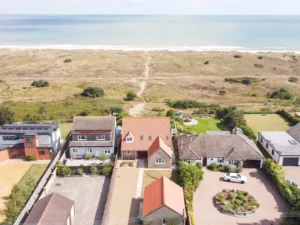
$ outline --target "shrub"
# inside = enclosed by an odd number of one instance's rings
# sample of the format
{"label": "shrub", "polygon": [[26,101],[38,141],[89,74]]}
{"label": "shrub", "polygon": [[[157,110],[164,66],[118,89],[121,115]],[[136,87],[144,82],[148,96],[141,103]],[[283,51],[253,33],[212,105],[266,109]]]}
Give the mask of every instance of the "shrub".
{"label": "shrub", "polygon": [[150,110],[156,112],[163,112],[166,110],[160,107],[154,107]]}
{"label": "shrub", "polygon": [[108,157],[105,153],[101,153],[101,155],[100,153],[98,157],[99,159],[99,160],[103,162],[108,159]]}
{"label": "shrub", "polygon": [[240,83],[245,85],[249,85],[253,83],[261,81],[261,80],[255,77],[238,77],[234,78],[225,78],[224,80],[225,82],[234,83]]}
{"label": "shrub", "polygon": [[89,155],[84,157],[86,158],[84,159],[89,160],[94,159],[92,158],[94,157]]}
{"label": "shrub", "polygon": [[251,200],[253,201],[248,202],[248,205],[255,206],[257,208],[259,208],[260,204],[255,200]]}
{"label": "shrub", "polygon": [[215,109],[219,108],[219,105],[217,104],[211,104],[203,103],[193,100],[178,100],[174,101],[168,100],[166,102],[169,107],[180,109],[197,108],[204,108]]}
{"label": "shrub", "polygon": [[49,87],[49,82],[44,80],[36,80],[38,81],[33,81],[31,85],[31,86],[36,87]]}
{"label": "shrub", "polygon": [[221,193],[216,199],[218,200],[216,201],[220,201],[218,202],[223,201],[224,197],[223,193],[222,195]]}
{"label": "shrub", "polygon": [[236,210],[238,209],[238,205],[233,205],[233,209]]}
{"label": "shrub", "polygon": [[101,170],[101,174],[106,176],[110,176],[112,173],[113,168],[110,166],[106,166]]}
{"label": "shrub", "polygon": [[292,95],[289,91],[288,93],[288,90],[284,88],[281,88],[278,90],[267,94],[267,97],[272,98],[276,98],[284,100],[290,100],[292,99]]}
{"label": "shrub", "polygon": [[263,59],[263,56],[258,56],[258,59],[261,59],[259,60]]}
{"label": "shrub", "polygon": [[236,198],[235,203],[236,205],[240,206],[242,203],[242,201],[237,199]]}
{"label": "shrub", "polygon": [[260,69],[264,68],[264,65],[260,64],[254,64],[254,67],[258,68],[262,68]]}
{"label": "shrub", "polygon": [[249,127],[246,125],[241,125],[240,127],[243,131],[243,133],[251,139],[255,141],[256,139],[256,135],[255,135],[253,130]]}
{"label": "shrub", "polygon": [[207,65],[209,64],[209,61],[205,61],[204,64]]}
{"label": "shrub", "polygon": [[91,114],[92,113],[88,110],[86,109],[81,112],[76,115],[78,116],[87,116]]}
{"label": "shrub", "polygon": [[221,165],[219,165],[217,169],[219,172],[224,172],[224,167]]}
{"label": "shrub", "polygon": [[70,59],[66,59],[65,58],[64,63],[68,63],[73,61]]}
{"label": "shrub", "polygon": [[93,166],[91,166],[90,169],[91,174],[93,175],[97,174],[97,167]]}
{"label": "shrub", "polygon": [[203,167],[202,163],[198,162],[195,164],[199,169],[202,169]]}
{"label": "shrub", "polygon": [[233,168],[231,166],[227,165],[225,166],[224,167],[224,172],[229,173],[230,173],[234,172]]}
{"label": "shrub", "polygon": [[9,108],[5,106],[0,106],[0,126],[4,125],[5,124],[10,124],[14,122],[15,118],[15,113]]}
{"label": "shrub", "polygon": [[81,94],[82,96],[91,98],[95,98],[104,96],[104,92],[103,89],[95,87],[87,87],[89,88],[85,88]]}
{"label": "shrub", "polygon": [[217,163],[214,162],[212,163],[208,166],[209,169],[213,171],[217,171],[217,167],[218,167]]}
{"label": "shrub", "polygon": [[241,173],[243,170],[242,166],[240,166],[236,169],[236,173]]}
{"label": "shrub", "polygon": [[298,81],[298,78],[296,77],[290,77],[288,81],[290,82],[294,82],[294,83]]}
{"label": "shrub", "polygon": [[78,168],[77,171],[78,176],[79,175],[83,175],[83,171],[84,172],[82,168]]}
{"label": "shrub", "polygon": [[293,103],[293,104],[298,105],[300,105],[300,97],[297,97]]}
{"label": "shrub", "polygon": [[61,177],[69,176],[73,174],[73,171],[67,166],[62,165],[59,161],[56,165],[56,172],[57,176],[63,176]]}
{"label": "shrub", "polygon": [[232,57],[237,58],[241,58],[241,55],[235,55]]}
{"label": "shrub", "polygon": [[121,107],[112,107],[110,108],[110,112],[113,116],[113,114],[119,114],[123,112],[123,108]]}
{"label": "shrub", "polygon": [[36,161],[36,159],[32,154],[28,154],[26,157],[26,160],[29,161]]}
{"label": "shrub", "polygon": [[220,90],[219,93],[219,95],[225,95],[226,94],[226,90]]}
{"label": "shrub", "polygon": [[244,195],[238,194],[239,195],[235,198],[239,200],[244,201],[245,199]]}
{"label": "shrub", "polygon": [[229,193],[228,198],[230,201],[234,200],[235,199],[235,195],[233,193]]}
{"label": "shrub", "polygon": [[297,124],[299,121],[298,119],[294,118],[291,114],[284,110],[280,110],[276,111],[277,114],[281,116],[286,120],[293,126]]}
{"label": "shrub", "polygon": [[184,162],[180,161],[178,164],[178,173],[179,177],[178,180],[180,184],[183,188],[189,188],[193,190],[194,191],[198,188],[200,181],[203,180],[204,173],[203,170],[198,168],[197,166],[188,164]]}
{"label": "shrub", "polygon": [[133,91],[128,91],[126,95],[126,99],[124,100],[130,101],[134,100],[137,96],[136,95]]}

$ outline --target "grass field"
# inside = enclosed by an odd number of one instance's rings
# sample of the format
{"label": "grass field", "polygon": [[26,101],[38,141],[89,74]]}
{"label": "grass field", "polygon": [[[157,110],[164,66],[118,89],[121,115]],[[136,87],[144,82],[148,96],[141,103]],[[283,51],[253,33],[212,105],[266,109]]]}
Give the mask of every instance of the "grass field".
{"label": "grass field", "polygon": [[261,114],[246,114],[245,117],[247,124],[253,130],[255,135],[260,131],[285,131],[290,127],[288,122],[286,121],[280,116],[276,114],[269,114],[265,115]]}
{"label": "grass field", "polygon": [[61,136],[62,140],[65,140],[67,136],[71,130],[73,125],[73,123],[61,123],[60,126],[61,132]]}
{"label": "grass field", "polygon": [[184,125],[183,127],[185,131],[195,133],[201,134],[206,133],[207,130],[213,130],[217,131],[220,130],[224,130],[224,128],[220,125],[220,121],[212,118],[195,118],[198,122],[198,124],[193,126]]}
{"label": "grass field", "polygon": [[146,186],[150,184],[161,177],[164,176],[168,178],[177,183],[178,181],[178,179],[176,171],[172,170],[146,170],[144,171],[143,182],[142,195],[143,197],[145,186]]}
{"label": "grass field", "polygon": [[20,163],[8,163],[10,164],[0,165],[0,223],[4,221],[5,217],[4,218],[3,212],[5,208],[5,203],[7,200],[12,188],[14,184],[18,183],[24,183],[26,179],[26,177],[30,174],[32,174],[37,183],[47,166],[47,164],[42,164]]}

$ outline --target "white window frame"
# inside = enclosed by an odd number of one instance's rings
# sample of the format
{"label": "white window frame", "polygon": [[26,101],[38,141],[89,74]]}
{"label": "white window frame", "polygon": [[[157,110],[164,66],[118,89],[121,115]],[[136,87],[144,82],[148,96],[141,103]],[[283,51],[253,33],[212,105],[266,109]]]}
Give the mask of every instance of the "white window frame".
{"label": "white window frame", "polygon": [[[78,135],[78,140],[82,141],[85,140],[86,140],[86,135]],[[82,138],[83,137],[85,138]]]}
{"label": "white window frame", "polygon": [[110,149],[106,149],[104,150],[105,154],[110,154]]}
{"label": "white window frame", "polygon": [[157,158],[156,160],[156,164],[164,164],[165,162],[163,158]]}
{"label": "white window frame", "polygon": [[218,158],[218,163],[224,163],[224,158]]}
{"label": "white window frame", "polygon": [[78,149],[73,149],[73,153],[77,153],[78,151]]}
{"label": "white window frame", "polygon": [[87,154],[92,153],[93,153],[93,149],[85,149],[85,151]]}
{"label": "white window frame", "polygon": [[[97,135],[96,138],[97,140],[101,141],[105,141],[105,135]],[[100,138],[99,139],[99,137],[100,137]]]}

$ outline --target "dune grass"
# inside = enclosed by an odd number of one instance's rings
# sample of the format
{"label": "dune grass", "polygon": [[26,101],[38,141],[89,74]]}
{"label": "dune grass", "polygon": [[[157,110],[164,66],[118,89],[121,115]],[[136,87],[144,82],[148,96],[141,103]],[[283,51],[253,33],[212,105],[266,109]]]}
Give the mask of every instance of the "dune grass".
{"label": "dune grass", "polygon": [[221,127],[220,121],[213,118],[195,118],[198,122],[198,124],[189,126],[190,125],[185,125],[183,126],[184,130],[188,132],[202,134],[206,133],[207,130],[217,131],[220,130],[226,130],[222,125]]}

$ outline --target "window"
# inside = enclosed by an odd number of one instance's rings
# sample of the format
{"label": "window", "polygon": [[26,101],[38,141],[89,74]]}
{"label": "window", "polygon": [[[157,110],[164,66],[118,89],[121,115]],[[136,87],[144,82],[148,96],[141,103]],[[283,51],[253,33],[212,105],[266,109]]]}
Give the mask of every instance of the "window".
{"label": "window", "polygon": [[140,137],[141,142],[144,138],[144,136],[142,134]]}
{"label": "window", "polygon": [[148,140],[151,141],[152,140],[152,136],[148,136]]}
{"label": "window", "polygon": [[9,140],[16,140],[17,139],[16,136],[3,136],[2,138],[4,139],[2,140],[6,140],[4,141]]}
{"label": "window", "polygon": [[162,220],[162,225],[166,225],[167,224],[167,220],[168,219],[164,218]]}
{"label": "window", "polygon": [[261,136],[260,141],[262,144],[263,140],[263,137]]}
{"label": "window", "polygon": [[86,149],[86,151],[85,149],[86,153],[92,153],[92,149]]}
{"label": "window", "polygon": [[39,151],[40,156],[41,155],[45,155],[45,151]]}
{"label": "window", "polygon": [[27,147],[34,147],[34,138],[26,138],[26,143]]}
{"label": "window", "polygon": [[195,160],[187,160],[186,162],[190,164],[194,164],[195,162]]}
{"label": "window", "polygon": [[213,160],[213,158],[209,159],[212,160]]}
{"label": "window", "polygon": [[156,164],[164,164],[164,159],[163,158],[160,158],[156,159]]}
{"label": "window", "polygon": [[237,165],[237,161],[229,161],[229,164],[232,165]]}
{"label": "window", "polygon": [[272,148],[272,155],[274,155],[274,150]]}
{"label": "window", "polygon": [[266,149],[268,149],[268,143],[266,143]]}
{"label": "window", "polygon": [[78,152],[78,149],[73,149],[74,154],[75,153]]}
{"label": "window", "polygon": [[97,140],[99,140],[104,141],[105,139],[105,135],[99,135],[98,137],[97,135]]}
{"label": "window", "polygon": [[105,153],[108,154],[110,154],[110,149],[105,149]]}
{"label": "window", "polygon": [[126,140],[126,142],[132,142],[133,141],[132,137],[127,137]]}
{"label": "window", "polygon": [[169,140],[169,136],[167,134],[166,139],[167,140]]}
{"label": "window", "polygon": [[224,161],[224,159],[222,158],[218,158],[218,162],[221,163],[225,162]]}
{"label": "window", "polygon": [[86,140],[86,136],[84,135],[79,135],[78,138],[78,140]]}

